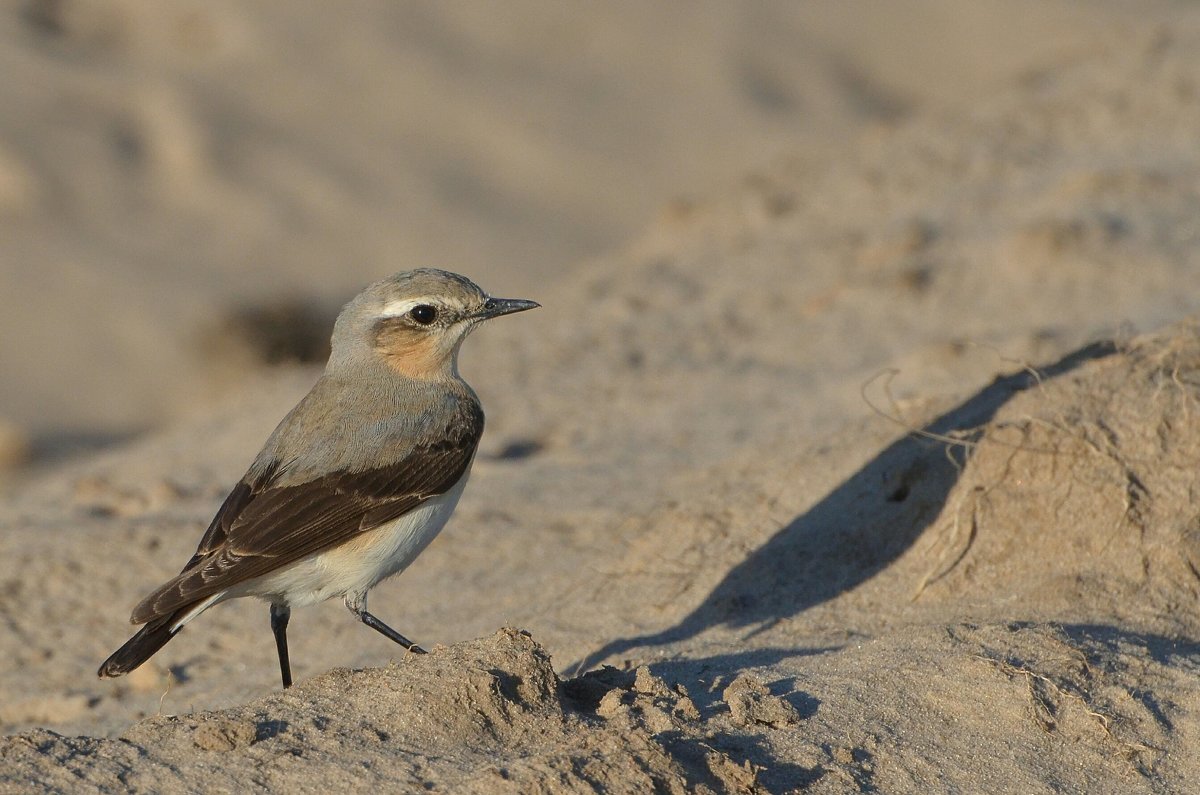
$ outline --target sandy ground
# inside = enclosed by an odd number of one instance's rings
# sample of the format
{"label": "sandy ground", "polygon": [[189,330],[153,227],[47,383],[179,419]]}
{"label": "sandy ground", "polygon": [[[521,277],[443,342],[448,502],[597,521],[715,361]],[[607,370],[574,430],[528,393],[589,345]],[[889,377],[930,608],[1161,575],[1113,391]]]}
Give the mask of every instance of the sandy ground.
{"label": "sandy ground", "polygon": [[[561,21],[491,26],[463,12],[390,17],[384,6],[364,6],[343,38],[320,36],[318,12],[134,4],[33,4],[8,16],[0,55],[52,86],[114,102],[80,127],[73,145],[6,116],[1,141],[31,186],[4,255],[45,265],[63,311],[96,303],[95,325],[46,321],[55,316],[40,285],[7,304],[0,342],[8,374],[31,363],[8,331],[49,327],[99,346],[4,382],[13,432],[35,441],[31,466],[11,471],[0,511],[0,791],[1186,792],[1200,778],[1200,16],[1190,7],[918,4],[854,26],[851,11],[767,9],[729,20],[713,5],[684,23],[666,9],[625,35],[619,10],[595,12],[594,55],[648,59],[644,42],[662,43],[657,79],[613,96]],[[543,302],[543,308],[493,325],[470,339],[462,357],[490,417],[475,474],[453,522],[410,571],[376,589],[371,607],[433,652],[409,657],[328,603],[293,616],[290,636],[297,687],[281,692],[264,605],[236,602],[206,613],[134,676],[102,683],[94,670],[130,628],[123,621],[139,596],[176,570],[269,431],[317,372],[301,364],[271,365],[266,330],[318,357],[329,306],[380,272],[379,263],[462,264],[486,289]],[[155,147],[194,139],[169,126],[161,142],[129,143],[146,173],[140,189],[86,144],[124,107],[130,75],[163,64],[165,90],[192,113],[204,142],[183,155]],[[658,111],[642,144],[616,129],[543,124],[523,90]],[[447,55],[468,41],[495,80],[474,85],[430,130],[378,99],[457,83]],[[397,129],[428,169],[458,168],[458,195],[425,182],[401,159],[372,171],[385,130]],[[536,185],[499,172],[495,195],[467,175],[496,169],[487,149],[523,152]],[[318,44],[372,76],[369,90],[341,91],[340,73],[297,54]],[[86,455],[50,455],[48,439],[154,429]],[[72,10],[51,42],[30,39],[28,8]],[[76,368],[88,387],[30,410]],[[363,124],[333,156],[333,129],[362,110]],[[730,51],[763,59],[749,90]],[[920,45],[952,28],[954,45],[936,59]],[[181,156],[194,181],[154,176]],[[269,82],[274,101],[247,118],[249,100]],[[717,35],[719,46],[694,54],[695,28]],[[39,95],[35,86],[3,88],[12,103]],[[680,179],[677,157],[711,161]],[[403,211],[402,193],[441,197]],[[280,313],[235,316],[243,300]],[[124,185],[101,207],[86,196]],[[265,76],[238,82],[247,62]]]}

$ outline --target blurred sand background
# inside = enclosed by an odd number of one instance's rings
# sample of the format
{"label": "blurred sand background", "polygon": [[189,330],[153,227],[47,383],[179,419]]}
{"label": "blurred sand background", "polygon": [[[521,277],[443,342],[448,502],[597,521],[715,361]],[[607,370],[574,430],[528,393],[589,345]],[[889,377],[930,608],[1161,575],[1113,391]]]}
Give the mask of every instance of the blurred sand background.
{"label": "blurred sand background", "polygon": [[[455,791],[1172,792],[1200,777],[1199,504],[1193,472],[1200,453],[1200,291],[1200,11],[1193,3],[1019,2],[336,4],[26,0],[0,12],[0,490],[0,791],[300,791],[374,787]],[[206,614],[133,677],[101,683],[94,667],[127,636],[129,607],[180,565],[272,427],[315,378],[336,308],[372,279],[425,264],[463,272],[497,295],[538,299],[544,308],[485,328],[465,345],[462,371],[483,397],[489,424],[471,485],[452,523],[410,571],[375,592],[373,610],[436,653],[406,658],[330,604],[295,615],[291,631],[297,687],[281,695],[264,606],[235,602]]]}
{"label": "blurred sand background", "polygon": [[0,22],[0,57],[6,79],[0,87],[0,215],[4,244],[1,415],[43,447],[96,442],[158,426],[217,393],[204,345],[241,311],[310,308],[323,323],[345,299],[381,274],[420,264],[458,269],[499,291],[530,292],[577,272],[589,258],[618,250],[673,202],[718,194],[750,172],[795,155],[822,157],[861,133],[912,116],[958,110],[1015,82],[1096,53],[1103,43],[1115,44],[1143,12],[1112,5],[1054,3],[772,4],[511,3],[498,10],[482,4],[351,3],[328,9],[320,4],[34,0],[10,3]]}

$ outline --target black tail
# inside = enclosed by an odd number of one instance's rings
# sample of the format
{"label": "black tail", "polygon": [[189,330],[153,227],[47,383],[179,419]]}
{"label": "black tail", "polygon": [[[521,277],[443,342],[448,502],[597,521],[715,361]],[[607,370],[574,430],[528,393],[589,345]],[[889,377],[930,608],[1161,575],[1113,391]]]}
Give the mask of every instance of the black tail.
{"label": "black tail", "polygon": [[162,648],[178,631],[170,628],[192,606],[190,605],[167,615],[156,618],[146,624],[131,638],[107,659],[99,668],[98,675],[102,678],[118,677],[136,669]]}

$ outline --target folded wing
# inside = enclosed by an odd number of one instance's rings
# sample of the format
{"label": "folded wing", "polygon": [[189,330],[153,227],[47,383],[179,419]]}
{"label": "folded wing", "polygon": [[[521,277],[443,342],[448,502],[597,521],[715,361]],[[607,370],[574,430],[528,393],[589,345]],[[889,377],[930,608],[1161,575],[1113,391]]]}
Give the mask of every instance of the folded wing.
{"label": "folded wing", "polygon": [[205,534],[195,555],[180,574],[150,594],[134,609],[131,620],[137,624],[149,622],[232,587],[339,544],[397,518],[431,498],[446,493],[460,480],[469,466],[482,433],[483,414],[476,408],[468,421],[448,430],[446,438],[416,447],[402,459],[382,467],[358,471],[342,470],[300,484],[276,485],[276,477],[283,467],[275,461],[259,477],[243,479],[230,493]]}

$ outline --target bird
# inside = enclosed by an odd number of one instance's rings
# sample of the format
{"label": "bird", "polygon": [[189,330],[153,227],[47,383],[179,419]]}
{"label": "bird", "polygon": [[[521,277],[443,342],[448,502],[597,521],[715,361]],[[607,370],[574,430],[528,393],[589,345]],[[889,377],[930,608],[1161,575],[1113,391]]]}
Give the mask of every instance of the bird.
{"label": "bird", "polygon": [[267,601],[284,689],[293,685],[286,630],[292,610],[339,596],[357,619],[414,654],[425,651],[367,610],[367,594],[378,582],[407,568],[443,528],[463,493],[483,430],[484,416],[478,397],[458,372],[458,353],[463,340],[484,321],[540,306],[532,300],[492,298],[465,276],[438,269],[424,268],[399,273],[371,284],[342,308],[334,324],[327,366],[311,389],[277,426],[249,468],[223,502],[183,570],[137,603],[129,620],[142,627],[98,668],[100,678],[119,677],[142,665],[203,611],[229,599],[251,596]]}

